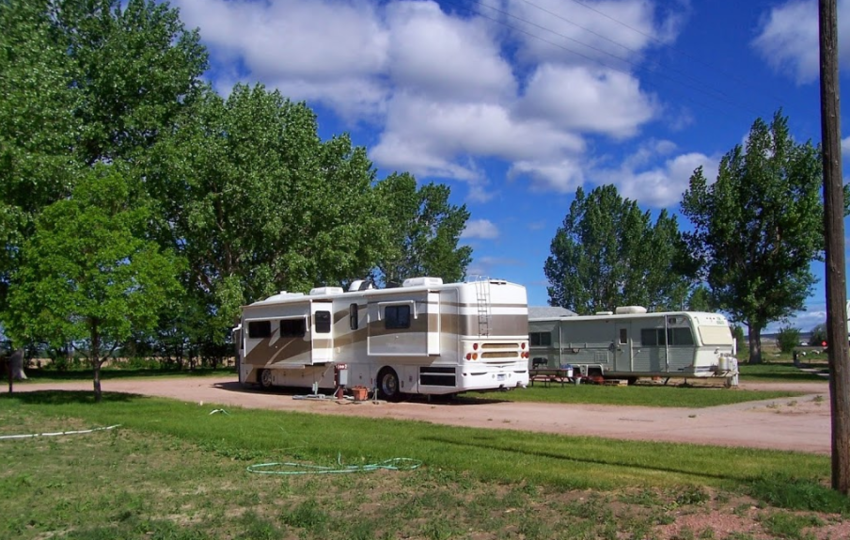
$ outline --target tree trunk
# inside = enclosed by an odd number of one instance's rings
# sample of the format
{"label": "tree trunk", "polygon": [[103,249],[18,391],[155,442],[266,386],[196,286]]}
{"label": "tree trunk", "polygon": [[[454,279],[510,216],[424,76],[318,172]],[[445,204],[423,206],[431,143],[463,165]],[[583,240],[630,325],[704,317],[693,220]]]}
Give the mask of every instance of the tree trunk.
{"label": "tree trunk", "polygon": [[94,375],[93,379],[95,398],[95,403],[100,403],[102,398],[102,394],[100,377],[101,365],[101,361],[93,356],[92,362]]}
{"label": "tree trunk", "polygon": [[90,357],[93,369],[93,379],[95,398],[95,403],[100,403],[102,398],[100,375],[102,361],[100,357],[100,342],[99,329],[97,320],[93,320],[91,323],[91,344]]}
{"label": "tree trunk", "polygon": [[752,323],[748,323],[749,357],[748,364],[762,364],[761,343],[760,335],[761,331],[761,327]]}

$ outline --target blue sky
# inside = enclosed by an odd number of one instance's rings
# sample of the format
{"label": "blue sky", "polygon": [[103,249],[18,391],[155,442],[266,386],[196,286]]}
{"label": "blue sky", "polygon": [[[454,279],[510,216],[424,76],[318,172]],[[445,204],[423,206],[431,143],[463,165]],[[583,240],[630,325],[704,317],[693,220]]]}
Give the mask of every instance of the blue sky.
{"label": "blue sky", "polygon": [[[238,82],[263,83],[296,100],[304,100],[317,112],[322,137],[348,131],[355,144],[367,147],[381,178],[394,171],[410,171],[421,181],[443,182],[451,186],[453,202],[466,204],[472,214],[462,241],[475,249],[469,273],[508,279],[526,285],[531,305],[545,305],[548,300],[543,266],[551,240],[564,217],[577,187],[615,184],[622,195],[655,212],[665,207],[675,213],[692,171],[702,165],[713,180],[720,157],[743,139],[756,117],[768,119],[781,106],[796,140],[820,140],[816,1],[567,0],[393,1],[361,0],[173,0],[188,28],[198,27],[212,57],[208,77],[223,96]],[[850,0],[838,0],[841,42],[843,103],[850,94]],[[822,280],[802,313],[790,322],[806,331],[825,319]],[[843,138],[845,163],[850,153],[850,136]],[[822,264],[813,265],[816,275],[823,276]],[[687,220],[680,217],[680,228],[689,229]],[[846,105],[842,125],[849,123]]]}

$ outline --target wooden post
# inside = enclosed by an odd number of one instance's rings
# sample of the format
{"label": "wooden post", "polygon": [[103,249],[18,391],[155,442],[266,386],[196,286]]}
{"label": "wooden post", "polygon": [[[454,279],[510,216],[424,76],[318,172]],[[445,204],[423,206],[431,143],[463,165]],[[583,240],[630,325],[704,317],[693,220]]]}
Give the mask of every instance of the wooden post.
{"label": "wooden post", "polygon": [[850,379],[846,301],[846,283],[844,227],[844,201],[842,181],[840,115],[838,65],[837,0],[819,0],[820,74],[822,132],[824,215],[826,262],[825,266],[828,350],[830,373],[830,394],[832,439],[832,488],[846,494],[850,488]]}

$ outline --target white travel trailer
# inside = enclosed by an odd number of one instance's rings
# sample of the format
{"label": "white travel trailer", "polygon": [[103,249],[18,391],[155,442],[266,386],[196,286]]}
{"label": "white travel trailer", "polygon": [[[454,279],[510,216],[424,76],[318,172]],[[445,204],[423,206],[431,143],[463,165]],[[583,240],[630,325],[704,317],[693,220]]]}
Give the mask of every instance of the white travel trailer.
{"label": "white travel trailer", "polygon": [[647,313],[645,308],[633,306],[618,308],[615,313],[603,312],[589,316],[531,317],[529,321],[530,369],[558,369],[569,365],[582,376],[625,379],[631,382],[640,377],[687,378],[714,377],[726,379],[726,385],[737,385],[737,361],[735,357],[735,341],[726,317],[721,314],[700,312],[669,312]]}
{"label": "white travel trailer", "polygon": [[346,292],[341,287],[324,287],[311,290],[309,294],[283,292],[242,308],[241,324],[235,331],[239,379],[242,384],[258,384],[264,388],[279,386],[336,388],[335,370],[342,370],[347,387],[360,386],[377,390],[380,397],[390,400],[400,399],[404,394],[452,394],[472,390],[491,390],[524,387],[528,385],[528,325],[527,294],[523,286],[501,280],[485,279],[462,283],[444,284],[440,278],[420,277],[405,280],[402,287],[375,290],[368,282],[354,281]]}

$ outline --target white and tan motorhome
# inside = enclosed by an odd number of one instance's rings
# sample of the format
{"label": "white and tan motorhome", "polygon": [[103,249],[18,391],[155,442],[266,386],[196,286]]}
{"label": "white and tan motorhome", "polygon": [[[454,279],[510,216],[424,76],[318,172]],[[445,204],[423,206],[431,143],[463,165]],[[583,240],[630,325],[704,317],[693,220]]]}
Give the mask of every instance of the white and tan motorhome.
{"label": "white and tan motorhome", "polygon": [[685,311],[648,313],[644,307],[631,306],[618,308],[615,312],[603,312],[588,316],[535,317],[533,313],[529,320],[529,336],[531,356],[529,367],[533,369],[559,368],[568,365],[583,375],[634,380],[640,377],[686,378],[717,377],[726,379],[727,385],[736,385],[738,373],[734,339],[727,319],[723,314]]}
{"label": "white and tan motorhome", "polygon": [[528,386],[528,324],[527,297],[525,287],[501,280],[485,279],[462,283],[444,284],[440,278],[420,277],[405,280],[400,288],[376,289],[366,282],[354,281],[346,292],[340,287],[315,288],[306,294],[284,292],[243,307],[241,322],[235,333],[239,379],[242,384],[257,384],[264,388],[276,386],[335,388],[334,371],[344,364],[347,385],[376,389],[383,399],[395,400],[406,394],[453,394],[465,391],[505,389]]}

